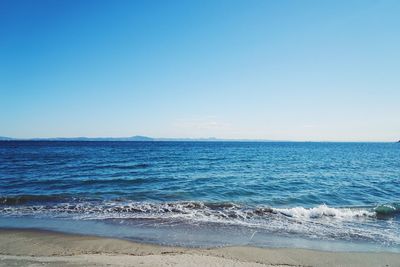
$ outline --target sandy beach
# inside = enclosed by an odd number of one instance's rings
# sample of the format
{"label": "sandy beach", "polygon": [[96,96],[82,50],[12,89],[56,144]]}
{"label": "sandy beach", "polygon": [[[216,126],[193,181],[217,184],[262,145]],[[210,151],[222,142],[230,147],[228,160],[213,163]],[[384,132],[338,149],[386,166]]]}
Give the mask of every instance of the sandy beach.
{"label": "sandy beach", "polygon": [[272,249],[249,247],[230,247],[206,249],[197,249],[151,245],[143,244],[117,239],[66,234],[46,231],[10,229],[1,229],[0,234],[0,266],[239,266],[378,266],[400,266],[400,254],[392,253],[349,253],[327,252],[299,249]]}

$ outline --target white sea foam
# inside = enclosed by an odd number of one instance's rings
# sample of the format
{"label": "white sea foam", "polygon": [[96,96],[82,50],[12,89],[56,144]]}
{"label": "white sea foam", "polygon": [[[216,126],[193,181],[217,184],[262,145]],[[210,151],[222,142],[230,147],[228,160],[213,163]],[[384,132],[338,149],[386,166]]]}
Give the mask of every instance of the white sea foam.
{"label": "white sea foam", "polygon": [[221,203],[217,204],[198,202],[178,202],[158,203],[136,202],[121,202],[92,202],[62,203],[51,205],[34,205],[12,206],[0,206],[0,214],[19,215],[33,215],[46,214],[56,216],[72,216],[89,219],[122,218],[163,217],[173,217],[192,218],[208,220],[222,220],[227,221],[242,220],[263,219],[275,216],[282,215],[296,219],[312,219],[329,218],[345,220],[351,220],[364,217],[375,217],[376,213],[373,209],[349,208],[335,208],[325,205],[321,205],[311,208],[298,207],[290,208],[248,207],[244,207],[231,203]]}
{"label": "white sea foam", "polygon": [[312,218],[332,217],[340,219],[352,219],[356,217],[371,217],[375,216],[375,212],[364,209],[360,209],[354,208],[353,209],[347,208],[338,208],[328,207],[326,204],[311,208],[298,207],[279,209],[273,209],[282,214],[295,218],[307,218],[314,219]]}
{"label": "white sea foam", "polygon": [[162,223],[181,223],[193,225],[213,223],[213,224],[248,227],[282,235],[298,235],[312,238],[336,240],[364,240],[392,244],[400,244],[400,237],[399,232],[400,226],[398,221],[391,221],[379,220],[376,216],[374,209],[358,208],[336,208],[323,205],[310,208],[299,207],[289,208],[252,207],[241,206],[231,203],[177,202],[161,203],[154,203],[122,201],[108,201],[104,202],[93,202],[61,203],[53,205],[43,205],[31,206],[27,205],[7,206],[0,206],[0,214],[14,216],[44,216],[82,220],[117,220],[121,223],[128,223],[137,220],[156,225]]}

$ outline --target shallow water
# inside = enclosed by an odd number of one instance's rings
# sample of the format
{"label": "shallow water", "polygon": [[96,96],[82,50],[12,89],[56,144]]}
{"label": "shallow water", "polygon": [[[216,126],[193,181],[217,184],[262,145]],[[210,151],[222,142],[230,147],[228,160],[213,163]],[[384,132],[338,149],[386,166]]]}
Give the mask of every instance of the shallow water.
{"label": "shallow water", "polygon": [[[75,227],[74,225],[102,225],[95,234],[123,237],[141,241],[167,244],[196,246],[242,244],[269,246],[320,247],[323,243],[327,250],[357,244],[360,248],[397,250],[400,246],[400,145],[395,143],[315,143],[263,142],[23,142],[0,142],[0,226],[18,226],[45,228],[76,232],[91,233],[93,227]],[[51,217],[52,227],[47,223]]]}

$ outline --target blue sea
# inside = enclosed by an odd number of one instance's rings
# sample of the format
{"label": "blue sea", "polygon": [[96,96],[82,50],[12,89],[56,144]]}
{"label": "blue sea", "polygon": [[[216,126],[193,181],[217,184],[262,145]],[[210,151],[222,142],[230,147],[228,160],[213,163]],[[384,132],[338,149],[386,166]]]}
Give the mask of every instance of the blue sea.
{"label": "blue sea", "polygon": [[128,142],[2,141],[0,145],[0,227],[13,227],[32,228],[124,238],[141,242],[194,247],[206,247],[236,245],[246,245],[264,247],[296,247],[332,250],[375,251],[389,251],[400,252],[400,143],[325,143],[303,142]]}

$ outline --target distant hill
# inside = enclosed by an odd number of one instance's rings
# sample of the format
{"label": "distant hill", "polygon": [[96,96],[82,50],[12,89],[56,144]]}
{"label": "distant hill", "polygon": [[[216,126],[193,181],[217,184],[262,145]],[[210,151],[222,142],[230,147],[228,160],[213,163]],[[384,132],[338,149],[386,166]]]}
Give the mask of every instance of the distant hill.
{"label": "distant hill", "polygon": [[89,137],[74,137],[68,138],[68,137],[46,138],[13,138],[0,136],[0,141],[9,141],[13,140],[18,141],[154,141],[154,139],[149,137],[143,136],[121,137],[113,138],[115,137],[97,137],[93,138]]}
{"label": "distant hill", "polygon": [[62,137],[58,138],[42,138],[26,139],[24,140],[43,141],[154,141],[154,139],[149,137],[143,136],[134,136],[130,137],[93,137],[95,138],[87,137],[80,137],[66,138]]}

